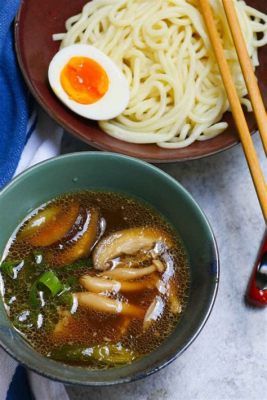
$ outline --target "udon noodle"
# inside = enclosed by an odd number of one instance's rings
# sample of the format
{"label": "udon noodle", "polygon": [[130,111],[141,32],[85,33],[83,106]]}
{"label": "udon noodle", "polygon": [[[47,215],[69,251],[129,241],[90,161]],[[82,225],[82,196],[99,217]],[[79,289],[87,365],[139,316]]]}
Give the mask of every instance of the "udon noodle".
{"label": "udon noodle", "polygon": [[[94,45],[112,58],[126,76],[130,86],[130,101],[125,111],[114,120],[100,121],[100,127],[111,136],[124,141],[135,143],[154,143],[163,148],[180,148],[188,146],[194,142],[212,138],[223,132],[227,127],[227,123],[222,121],[223,114],[229,109],[229,104],[221,79],[216,61],[199,8],[197,0],[93,0],[85,5],[80,15],[73,16],[66,21],[66,33],[53,35],[55,40],[62,40],[61,48],[76,43],[83,43]],[[258,54],[258,47],[263,46],[267,43],[267,16],[251,7],[247,6],[245,2],[235,0],[235,5],[245,38],[249,54],[255,67],[259,65]],[[223,42],[224,49],[241,102],[247,110],[251,112],[251,102],[246,98],[247,92],[240,69],[221,1],[213,0],[212,4],[218,29]]]}

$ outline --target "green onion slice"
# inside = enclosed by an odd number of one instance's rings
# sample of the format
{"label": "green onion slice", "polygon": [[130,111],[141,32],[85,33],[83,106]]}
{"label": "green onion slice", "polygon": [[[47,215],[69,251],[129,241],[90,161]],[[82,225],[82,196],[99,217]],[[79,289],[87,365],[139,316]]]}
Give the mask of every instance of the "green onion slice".
{"label": "green onion slice", "polygon": [[0,266],[0,270],[5,274],[11,277],[12,278],[16,278],[18,273],[24,265],[24,261],[15,261],[7,260],[9,261],[4,261]]}
{"label": "green onion slice", "polygon": [[48,271],[44,272],[38,280],[37,283],[38,287],[40,285],[44,285],[51,293],[53,297],[63,289],[63,285],[62,284],[54,272],[50,270],[51,271]]}
{"label": "green onion slice", "polygon": [[38,293],[45,288],[49,290],[49,291],[53,297],[57,295],[58,293],[63,291],[64,287],[64,286],[60,281],[54,272],[50,270],[43,273],[33,284],[30,290],[29,296],[29,300],[32,307],[36,308],[40,306],[41,301],[39,297]]}

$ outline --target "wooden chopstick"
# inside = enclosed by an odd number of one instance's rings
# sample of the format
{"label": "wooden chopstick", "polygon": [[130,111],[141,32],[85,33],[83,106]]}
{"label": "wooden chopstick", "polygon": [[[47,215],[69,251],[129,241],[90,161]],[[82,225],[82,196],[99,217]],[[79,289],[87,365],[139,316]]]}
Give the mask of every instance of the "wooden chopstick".
{"label": "wooden chopstick", "polygon": [[267,116],[265,108],[261,94],[258,84],[248,52],[247,48],[241,28],[234,5],[233,0],[222,0],[225,12],[231,32],[232,36],[239,60],[248,91],[257,123],[265,153],[267,156]]}
{"label": "wooden chopstick", "polygon": [[265,221],[267,222],[267,188],[264,177],[249,130],[242,107],[240,103],[236,88],[227,62],[224,53],[223,47],[216,26],[212,11],[208,0],[199,0],[199,2],[213,48],[217,61],[225,88],[228,97],[232,112],[237,128],[243,149],[250,171],[256,191]]}

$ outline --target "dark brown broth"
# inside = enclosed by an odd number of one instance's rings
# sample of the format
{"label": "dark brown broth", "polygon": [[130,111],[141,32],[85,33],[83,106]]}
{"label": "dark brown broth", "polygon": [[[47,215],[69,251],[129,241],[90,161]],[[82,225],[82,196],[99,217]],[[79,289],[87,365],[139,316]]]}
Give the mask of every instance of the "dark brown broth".
{"label": "dark brown broth", "polygon": [[[5,290],[4,298],[11,320],[17,328],[36,350],[49,357],[54,350],[64,344],[91,346],[107,344],[119,344],[126,348],[134,351],[139,357],[156,349],[171,332],[176,325],[181,313],[173,315],[163,294],[165,305],[163,315],[144,332],[143,321],[136,318],[127,323],[127,317],[106,314],[78,307],[77,311],[70,318],[66,318],[64,333],[58,334],[53,333],[55,325],[70,306],[60,304],[57,298],[53,298],[47,294],[44,307],[33,311],[29,306],[29,290],[34,282],[47,266],[46,264],[36,266],[32,252],[45,251],[50,248],[56,248],[52,245],[44,249],[33,247],[23,240],[16,240],[15,236],[7,254],[6,260],[28,260],[18,274],[17,278],[13,279],[2,272]],[[104,237],[109,234],[123,229],[142,226],[154,226],[169,234],[175,242],[175,246],[167,254],[168,261],[174,266],[174,278],[177,289],[177,296],[181,305],[181,310],[185,309],[190,279],[188,261],[182,242],[175,232],[159,213],[140,201],[117,194],[105,192],[82,192],[61,197],[51,202],[59,205],[66,214],[70,204],[78,202],[80,206],[99,210],[101,216],[107,222]],[[71,281],[72,292],[85,290],[78,283],[78,278],[85,273],[94,275],[98,272],[87,266],[88,258],[83,261],[79,261],[75,268],[52,266],[58,277],[65,284]],[[158,288],[136,292],[119,294],[120,299],[143,308],[147,309],[158,293]],[[77,365],[86,365],[90,367],[105,368],[110,365],[92,360],[82,363],[64,360],[65,362]],[[18,321],[18,316],[30,311],[29,317],[24,321]],[[121,330],[123,325],[128,326],[126,333],[122,334]],[[37,329],[38,320],[41,326]],[[112,294],[108,296],[119,298]],[[163,274],[157,273],[158,278]],[[147,266],[146,262],[141,266]]]}

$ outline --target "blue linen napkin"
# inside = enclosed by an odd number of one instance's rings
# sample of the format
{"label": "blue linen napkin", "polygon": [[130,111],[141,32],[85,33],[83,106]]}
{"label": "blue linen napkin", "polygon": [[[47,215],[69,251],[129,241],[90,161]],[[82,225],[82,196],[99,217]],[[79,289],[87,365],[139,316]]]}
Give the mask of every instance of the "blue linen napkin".
{"label": "blue linen napkin", "polygon": [[13,21],[19,6],[20,0],[0,0],[0,113],[0,189],[12,178],[17,166],[27,139],[35,128],[36,118],[30,118],[32,111],[32,102],[24,83],[19,70],[14,49]]}
{"label": "blue linen napkin", "polygon": [[6,400],[34,400],[29,384],[26,369],[19,365],[16,369],[16,370],[11,382],[7,393]]}
{"label": "blue linen napkin", "polygon": [[[0,189],[11,180],[13,175],[36,163],[57,155],[59,151],[62,134],[62,130],[45,115],[40,119],[36,128],[37,119],[36,112],[33,108],[33,102],[27,90],[18,67],[14,47],[13,21],[19,6],[20,0],[0,0]],[[67,400],[68,397],[63,385],[39,376],[19,365],[0,348],[0,400],[53,400],[57,398]]]}

